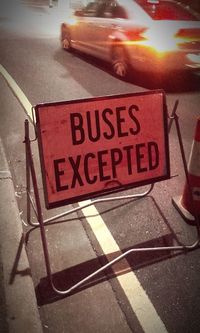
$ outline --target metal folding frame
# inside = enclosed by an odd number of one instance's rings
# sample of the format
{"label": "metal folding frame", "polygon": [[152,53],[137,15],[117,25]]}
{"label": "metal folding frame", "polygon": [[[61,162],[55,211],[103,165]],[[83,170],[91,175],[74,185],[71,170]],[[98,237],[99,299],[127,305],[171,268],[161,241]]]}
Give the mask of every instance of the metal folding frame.
{"label": "metal folding frame", "polygon": [[[127,256],[131,253],[136,252],[153,251],[151,252],[160,251],[191,251],[198,247],[200,243],[200,226],[199,215],[195,214],[194,218],[195,218],[194,224],[196,225],[197,233],[197,239],[191,244],[186,244],[170,246],[151,247],[139,248],[131,248],[106,264],[66,290],[61,290],[56,287],[53,281],[48,246],[45,231],[45,225],[50,225],[54,221],[92,205],[99,203],[127,199],[141,198],[147,196],[152,190],[155,184],[151,184],[148,190],[142,193],[104,198],[97,198],[86,204],[72,209],[44,220],[43,217],[39,192],[31,148],[31,142],[37,140],[37,134],[35,130],[36,138],[32,140],[30,139],[29,130],[29,122],[26,118],[25,123],[25,139],[24,141],[26,149],[26,168],[27,190],[27,207],[31,205],[36,216],[38,222],[34,223],[30,221],[30,209],[27,210],[27,223],[34,228],[40,227],[41,238],[47,275],[50,285],[55,292],[60,295],[68,295],[74,290],[114,264]],[[187,184],[192,198],[192,192],[190,182],[181,134],[178,116],[176,112],[178,105],[178,99],[174,105],[171,116],[168,115],[169,120],[168,129],[168,135],[170,132],[172,123],[175,122],[182,160]],[[32,183],[34,195],[34,200],[31,194],[31,185],[30,178],[32,178]]]}

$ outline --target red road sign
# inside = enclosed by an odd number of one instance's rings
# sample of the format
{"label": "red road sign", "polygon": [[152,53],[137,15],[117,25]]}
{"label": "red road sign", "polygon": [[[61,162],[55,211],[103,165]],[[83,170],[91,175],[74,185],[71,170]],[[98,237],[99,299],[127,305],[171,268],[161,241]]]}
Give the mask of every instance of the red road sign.
{"label": "red road sign", "polygon": [[46,207],[51,208],[112,192],[143,185],[166,179],[170,177],[169,164],[169,155],[167,121],[167,111],[164,91],[160,90],[134,94],[127,94],[53,103],[40,104],[35,107],[38,138],[45,197]]}

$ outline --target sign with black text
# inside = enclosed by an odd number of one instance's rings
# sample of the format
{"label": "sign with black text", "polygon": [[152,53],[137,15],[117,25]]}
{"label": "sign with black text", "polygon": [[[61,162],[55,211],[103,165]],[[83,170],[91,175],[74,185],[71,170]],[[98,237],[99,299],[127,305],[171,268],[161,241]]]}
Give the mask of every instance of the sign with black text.
{"label": "sign with black text", "polygon": [[160,90],[147,92],[109,96],[71,101],[39,104],[35,108],[37,129],[46,207],[51,208],[109,193],[152,183],[169,178],[170,174],[169,167],[169,155],[167,121],[167,111],[164,91]]}

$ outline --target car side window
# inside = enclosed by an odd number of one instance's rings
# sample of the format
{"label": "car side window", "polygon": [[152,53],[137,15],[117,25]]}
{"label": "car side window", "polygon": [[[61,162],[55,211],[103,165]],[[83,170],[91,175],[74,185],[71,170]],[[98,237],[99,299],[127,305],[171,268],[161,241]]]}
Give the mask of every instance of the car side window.
{"label": "car side window", "polygon": [[103,17],[110,18],[127,18],[127,15],[123,7],[119,6],[116,2],[111,0],[105,7],[103,12],[102,15]]}
{"label": "car side window", "polygon": [[123,7],[122,7],[118,5],[116,5],[113,9],[113,16],[114,18],[118,18],[127,19],[128,17],[127,13],[126,12]]}
{"label": "car side window", "polygon": [[97,15],[97,13],[99,5],[98,2],[91,2],[84,8],[83,12],[83,16],[92,17],[98,16]]}

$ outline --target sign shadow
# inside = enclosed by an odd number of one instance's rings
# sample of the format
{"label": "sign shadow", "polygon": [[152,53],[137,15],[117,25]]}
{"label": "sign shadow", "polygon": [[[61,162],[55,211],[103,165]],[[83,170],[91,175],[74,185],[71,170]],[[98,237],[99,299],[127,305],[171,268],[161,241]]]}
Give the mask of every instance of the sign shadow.
{"label": "sign shadow", "polygon": [[[137,270],[177,256],[183,254],[183,251],[177,252],[173,251],[163,251],[130,253],[126,258],[126,259],[117,264],[117,270],[110,267],[106,269],[104,273],[100,272],[97,276],[93,278],[88,282],[77,288],[68,295],[59,295],[53,291],[49,283],[48,277],[46,276],[41,279],[35,290],[38,304],[38,306],[42,306],[46,304],[53,303],[61,299],[92,287],[96,285],[114,278],[115,277],[125,274],[133,270]],[[121,254],[117,251],[109,254],[110,255],[102,255],[96,258],[84,262],[55,273],[51,275],[56,288],[63,289],[67,289],[81,280],[85,278],[88,274],[92,274],[96,270],[98,270],[101,266],[106,264],[111,260],[112,260]],[[174,240],[174,235],[170,233],[154,239],[136,245],[135,248],[169,246],[173,246]],[[132,247],[122,249],[120,253],[124,253]]]}

